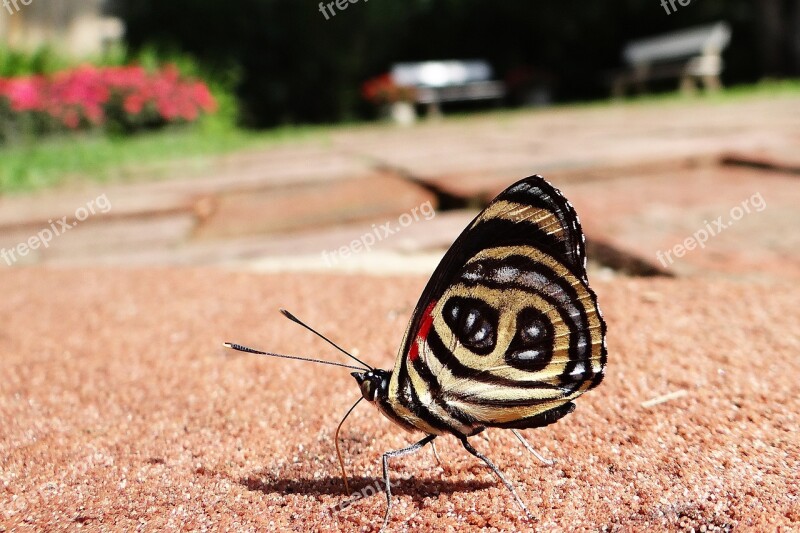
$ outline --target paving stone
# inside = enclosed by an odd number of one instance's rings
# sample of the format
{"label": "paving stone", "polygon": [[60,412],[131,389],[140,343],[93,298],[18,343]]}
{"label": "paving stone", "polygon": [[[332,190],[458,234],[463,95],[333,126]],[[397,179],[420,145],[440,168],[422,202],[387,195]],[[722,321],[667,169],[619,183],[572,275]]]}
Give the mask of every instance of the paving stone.
{"label": "paving stone", "polygon": [[206,169],[204,175],[185,177],[191,170],[182,171],[180,165],[175,163],[170,180],[146,180],[132,183],[88,184],[64,190],[60,189],[33,194],[0,197],[0,232],[7,228],[40,226],[49,219],[58,219],[65,215],[72,216],[76,210],[104,194],[113,207],[110,212],[93,215],[102,218],[143,217],[181,212],[203,211],[205,202],[221,193],[259,191],[272,187],[306,186],[317,183],[328,183],[344,179],[372,176],[376,173],[365,163],[357,158],[310,146],[297,148],[287,147],[277,150],[265,150],[255,154],[249,152],[221,157]]}
{"label": "paving stone", "polygon": [[759,150],[732,152],[725,155],[724,161],[730,164],[735,164],[752,167],[777,170],[800,174],[800,138],[799,138],[794,146],[777,146]]}
{"label": "paving stone", "polygon": [[[720,162],[737,157],[751,166],[795,169],[800,141],[800,97],[738,99],[721,103],[698,100],[660,105],[626,105],[615,107],[558,108],[540,111],[504,112],[466,118],[454,118],[405,130],[379,125],[340,129],[325,138],[298,141],[216,157],[164,164],[162,170],[141,169],[143,181],[73,187],[41,194],[0,198],[0,244],[11,247],[103,194],[112,202],[113,210],[92,216],[89,222],[106,228],[96,235],[89,224],[51,250],[27,258],[55,264],[84,264],[88,260],[135,264],[220,264],[228,255],[238,261],[266,261],[286,254],[297,256],[293,248],[335,249],[336,230],[351,220],[359,224],[378,224],[433,197],[423,187],[437,192],[450,203],[476,208],[520,177],[540,172],[570,195],[572,185],[585,185],[587,201],[580,201],[581,189],[575,189],[581,213],[599,223],[586,225],[599,256],[607,252],[640,268],[659,267],[652,262],[656,249],[636,242],[636,224],[626,232],[608,223],[619,218],[606,208],[615,201],[602,191],[614,189],[601,184],[628,180],[624,197],[639,198],[639,205],[669,197],[654,184],[674,182],[686,188],[684,177],[717,172]],[[749,237],[749,250],[772,250],[760,259],[724,256],[734,273],[768,263],[778,256],[795,257],[790,246],[771,243],[771,227]],[[670,272],[686,275],[705,267],[700,259],[670,266]],[[714,198],[729,187],[721,181],[696,193]],[[657,242],[663,249],[690,228],[679,228]],[[691,218],[698,213],[675,213],[669,216]],[[729,236],[714,239],[720,248]],[[778,186],[769,195],[782,196]],[[780,270],[766,267],[761,274]],[[389,254],[404,251],[387,248]],[[780,242],[793,242],[790,235]]]}
{"label": "paving stone", "polygon": [[[800,278],[800,234],[795,230],[800,224],[800,180],[796,175],[737,167],[706,167],[688,171],[661,173],[585,183],[558,184],[576,208],[588,237],[644,259],[676,275],[694,275],[748,277]],[[678,252],[682,257],[676,256],[675,247],[687,245],[695,249]],[[705,241],[702,245],[684,242],[692,237]],[[719,230],[716,221],[719,217],[724,228]]]}
{"label": "paving stone", "polygon": [[[20,195],[0,197],[0,234],[20,228],[31,230],[49,226],[49,220],[57,221],[66,215],[71,222],[75,220],[76,211],[94,205],[94,211],[90,219],[132,218],[191,211],[193,207],[193,195],[179,190],[166,190],[157,184],[137,184],[128,186],[113,185],[102,185],[84,186],[76,190],[56,190],[27,195]],[[110,205],[108,212],[100,208]]]}
{"label": "paving stone", "polygon": [[778,146],[800,147],[800,97],[761,99],[717,103],[698,100],[692,102],[663,105],[552,109],[532,112],[491,114],[475,118],[422,125],[412,130],[387,130],[378,135],[356,131],[334,136],[333,146],[373,158],[453,195],[475,198],[498,192],[504,185],[522,177],[537,173],[549,175],[591,173],[659,166],[673,161],[677,168],[690,164],[705,164],[718,161],[732,151],[762,149]]}
{"label": "paving stone", "polygon": [[[239,269],[266,271],[292,271],[297,270],[325,272],[344,271],[369,271],[376,274],[396,273],[405,271],[424,272],[423,262],[432,271],[438,260],[475,215],[476,211],[439,212],[430,221],[423,218],[406,227],[401,227],[396,217],[340,224],[294,232],[212,240],[191,240],[176,247],[140,246],[118,246],[106,249],[95,249],[94,255],[65,253],[58,256],[58,263],[74,266],[109,265],[215,265]],[[355,240],[363,242],[358,250],[344,258],[338,251],[343,247],[350,247]],[[381,226],[390,222],[393,233],[385,238],[382,230],[376,234],[374,225]],[[370,235],[377,236],[373,245]],[[425,257],[422,261],[415,260],[419,256]],[[327,259],[323,252],[328,252]]]}
{"label": "paving stone", "polygon": [[193,239],[215,239],[282,232],[308,228],[323,228],[328,225],[357,220],[385,220],[413,210],[426,203],[435,209],[437,200],[433,194],[420,186],[391,174],[377,172],[370,175],[321,183],[293,185],[288,187],[272,187],[258,191],[224,193],[216,197],[208,215],[204,217],[193,235]]}
{"label": "paving stone", "polygon": [[[21,228],[11,231],[0,233],[0,250],[16,250],[23,243],[28,243],[33,238],[32,244],[35,248],[21,256],[17,250],[8,260],[10,252],[0,258],[0,269],[6,266],[39,264],[101,264],[106,262],[104,258],[116,255],[133,255],[142,254],[155,250],[160,250],[165,254],[174,253],[175,248],[188,239],[195,225],[195,217],[187,212],[159,216],[125,219],[91,220],[77,225],[59,235],[54,235],[51,239],[40,232],[51,229],[48,225],[33,229]],[[43,239],[48,242],[45,246]]]}

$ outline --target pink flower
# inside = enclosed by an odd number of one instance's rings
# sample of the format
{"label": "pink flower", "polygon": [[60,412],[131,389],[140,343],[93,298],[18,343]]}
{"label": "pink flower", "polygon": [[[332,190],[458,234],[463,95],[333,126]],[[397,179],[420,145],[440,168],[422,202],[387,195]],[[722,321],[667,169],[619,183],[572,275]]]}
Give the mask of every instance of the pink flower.
{"label": "pink flower", "polygon": [[138,94],[132,94],[127,96],[124,100],[123,107],[126,113],[133,115],[137,115],[141,113],[144,109],[145,99],[142,95]]}
{"label": "pink flower", "polygon": [[19,112],[40,110],[44,107],[43,88],[43,79],[39,77],[24,77],[26,78],[11,79],[6,90],[6,94],[10,101],[13,110]]}
{"label": "pink flower", "polygon": [[106,113],[110,111],[113,117],[121,115],[131,119],[146,114],[150,119],[157,118],[166,123],[179,121],[194,122],[203,113],[210,113],[216,110],[216,103],[207,85],[202,82],[184,79],[175,65],[168,65],[152,74],[139,66],[99,68],[87,65],[46,77],[32,76],[9,79],[0,79],[0,97],[6,97],[14,113],[42,113],[71,129],[76,129],[86,124],[101,125],[106,121]]}
{"label": "pink flower", "polygon": [[171,83],[179,84],[180,78],[180,73],[176,65],[172,64],[168,64],[161,70],[160,74],[162,78]]}
{"label": "pink flower", "polygon": [[216,102],[207,86],[201,82],[197,82],[193,84],[192,90],[193,94],[193,99],[202,110],[209,113],[213,113],[217,107]]}

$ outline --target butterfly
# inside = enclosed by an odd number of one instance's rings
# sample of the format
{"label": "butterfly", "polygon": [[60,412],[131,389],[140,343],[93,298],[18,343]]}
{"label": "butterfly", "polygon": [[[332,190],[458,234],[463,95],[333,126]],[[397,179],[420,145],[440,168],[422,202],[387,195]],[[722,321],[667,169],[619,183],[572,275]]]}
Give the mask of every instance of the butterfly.
{"label": "butterfly", "polygon": [[[388,460],[413,453],[443,435],[455,436],[468,452],[485,463],[509,490],[520,507],[530,517],[529,511],[509,481],[490,459],[476,450],[468,439],[490,428],[509,429],[531,450],[518,430],[543,427],[558,421],[576,408],[573,400],[602,382],[607,356],[605,322],[587,277],[585,239],[578,216],[568,199],[538,174],[515,183],[497,196],[465,229],[440,261],[417,303],[392,370],[376,369],[355,357],[283,309],[284,315],[318,335],[363,367],[257,351],[234,343],[226,346],[251,353],[306,360],[350,368],[363,396],[350,408],[336,431],[362,399],[374,405],[384,416],[406,430],[423,433],[425,437],[408,447],[384,453],[381,460],[387,504],[383,527],[388,525],[392,503]],[[345,473],[337,437],[335,447]]]}

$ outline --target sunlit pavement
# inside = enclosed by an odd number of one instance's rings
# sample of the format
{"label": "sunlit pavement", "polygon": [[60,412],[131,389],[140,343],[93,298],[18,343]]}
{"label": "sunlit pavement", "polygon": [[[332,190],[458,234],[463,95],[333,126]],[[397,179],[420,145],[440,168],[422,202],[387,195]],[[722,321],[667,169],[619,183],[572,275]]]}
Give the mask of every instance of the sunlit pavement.
{"label": "sunlit pavement", "polygon": [[[346,499],[332,439],[339,419],[360,393],[349,372],[228,352],[221,343],[235,341],[275,351],[342,361],[335,351],[284,318],[276,310],[284,306],[372,364],[390,368],[405,326],[427,276],[381,277],[302,273],[266,275],[206,268],[82,269],[20,268],[0,274],[0,359],[4,363],[0,392],[0,520],[8,529],[50,530],[65,526],[105,529],[189,529],[375,531],[386,505],[379,493],[335,514],[328,511]],[[593,281],[608,323],[609,356],[605,382],[579,400],[576,411],[555,425],[525,432],[537,450],[556,464],[542,466],[507,431],[489,430],[490,441],[476,438],[474,444],[500,466],[537,516],[525,523],[504,488],[453,439],[440,439],[441,468],[428,451],[392,463],[395,499],[392,530],[495,528],[503,531],[601,529],[740,529],[756,531],[797,528],[797,474],[800,469],[800,401],[794,376],[800,374],[797,304],[800,294],[796,282],[747,283],[703,278],[620,278]],[[342,445],[352,488],[360,490],[380,478],[380,454],[418,440],[393,426],[370,405],[360,405],[342,430]]]}

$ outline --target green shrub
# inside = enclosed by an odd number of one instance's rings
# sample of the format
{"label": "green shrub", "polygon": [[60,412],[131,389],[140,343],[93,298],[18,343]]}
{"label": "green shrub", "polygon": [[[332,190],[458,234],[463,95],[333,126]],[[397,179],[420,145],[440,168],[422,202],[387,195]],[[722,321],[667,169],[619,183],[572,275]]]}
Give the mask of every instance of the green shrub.
{"label": "green shrub", "polygon": [[33,52],[14,51],[6,48],[0,47],[0,78],[8,78],[28,75],[47,74],[51,74],[74,65],[74,63],[61,57],[49,47],[43,47]]}
{"label": "green shrub", "polygon": [[[0,49],[0,143],[33,141],[48,133],[67,132],[71,130],[88,129],[113,135],[126,135],[143,130],[157,128],[169,123],[184,124],[196,122],[203,130],[222,131],[235,129],[238,117],[238,104],[234,90],[239,78],[234,70],[212,73],[190,56],[172,51],[162,51],[148,46],[133,55],[123,47],[116,47],[102,57],[90,62],[75,62],[64,59],[50,49],[44,48],[32,53],[25,53]],[[185,120],[183,112],[172,118],[164,114],[154,99],[135,112],[129,112],[125,100],[128,89],[114,88],[107,78],[117,72],[125,73],[133,70],[141,71],[140,79],[166,79],[166,72],[176,72],[180,79],[170,83],[178,87],[194,80],[203,80],[215,103],[213,113],[202,112]],[[101,101],[85,102],[62,102],[58,95],[59,85],[72,83],[81,93],[94,91],[98,85],[109,85],[110,94]],[[39,94],[37,105],[19,106],[20,98],[11,104],[12,92],[8,90],[12,81],[18,89]],[[191,91],[181,91],[185,98],[192,98]],[[94,73],[89,80],[80,80],[88,73]],[[210,106],[200,106],[199,111],[208,111]],[[182,97],[176,92],[177,103]]]}

